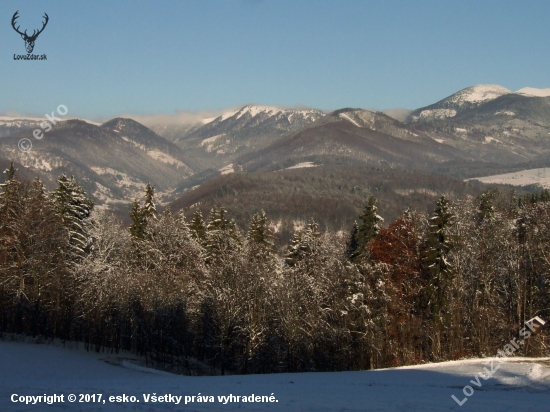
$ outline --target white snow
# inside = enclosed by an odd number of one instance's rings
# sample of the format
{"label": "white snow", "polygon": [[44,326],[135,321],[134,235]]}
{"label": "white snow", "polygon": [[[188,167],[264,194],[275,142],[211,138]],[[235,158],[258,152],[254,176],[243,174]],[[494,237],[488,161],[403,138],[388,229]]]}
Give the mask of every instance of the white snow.
{"label": "white snow", "polygon": [[207,124],[213,121],[219,117],[216,117],[218,116],[214,117],[202,119],[201,123],[204,125],[205,124]]}
{"label": "white snow", "polygon": [[20,117],[6,116],[0,116],[0,122],[8,122],[19,121],[17,122],[24,121],[31,121],[35,122],[40,121],[44,121],[47,119],[44,117],[45,118],[28,117],[24,117],[18,116]]}
{"label": "white snow", "polygon": [[110,203],[113,199],[112,200],[113,196],[112,193],[109,188],[106,187],[97,182],[96,183],[96,189],[93,193],[94,196],[98,199],[105,203]]}
{"label": "white snow", "polygon": [[221,172],[222,176],[223,175],[235,172],[233,166],[233,164],[230,164],[225,166],[218,170]]}
{"label": "white snow", "polygon": [[489,143],[494,142],[502,143],[501,141],[497,139],[490,136],[486,136],[485,139],[485,143]]}
{"label": "white snow", "polygon": [[487,84],[481,84],[463,89],[444,100],[446,100],[461,106],[465,103],[479,103],[495,99],[503,95],[513,93],[512,91],[499,85]]}
{"label": "white snow", "polygon": [[220,120],[222,121],[225,120],[230,117],[234,116],[238,111],[230,111],[228,112],[227,112],[222,115]]}
{"label": "white snow", "polygon": [[211,152],[213,149],[214,142],[225,135],[225,133],[223,134],[221,134],[210,137],[202,140],[199,146],[202,147],[204,147],[204,145],[207,145],[206,150],[207,152]]}
{"label": "white snow", "polygon": [[531,169],[510,173],[466,179],[466,180],[478,180],[484,183],[507,184],[518,186],[523,186],[527,185],[538,184],[546,188],[550,188],[550,168],[547,172],[546,168],[540,168],[538,169]]}
{"label": "white snow", "polygon": [[521,94],[532,97],[549,97],[550,95],[550,88],[542,89],[535,88],[529,87],[524,87],[516,92],[516,93]]}
{"label": "white snow", "polygon": [[165,164],[174,165],[178,167],[176,168],[182,167],[186,168],[187,166],[182,162],[163,152],[158,150],[150,150],[146,152],[149,156],[156,160],[158,160]]}
{"label": "white snow", "polygon": [[320,165],[316,165],[312,162],[302,162],[287,168],[285,169],[294,169],[303,168],[316,167]]}
{"label": "white snow", "polygon": [[265,113],[271,116],[281,111],[281,109],[276,107],[250,105],[252,106],[246,106],[239,111],[238,114],[237,119],[241,118],[243,116],[248,113],[253,117],[254,117],[260,113]]}
{"label": "white snow", "polygon": [[467,133],[467,129],[461,128],[455,128],[456,131],[462,133]]}
{"label": "white snow", "polygon": [[252,105],[247,105],[234,112],[229,112],[223,115],[220,120],[222,121],[230,117],[236,116],[236,121],[247,114],[252,118],[261,114],[265,114],[269,117],[276,116],[286,116],[287,120],[290,122],[297,120],[297,118],[301,118],[304,120],[313,121],[323,116],[323,113],[314,109],[287,109],[274,106]]}
{"label": "white snow", "polygon": [[[132,144],[140,149],[144,151],[146,151],[146,147],[145,146],[130,139],[126,136],[121,136],[121,138],[127,142],[128,142]],[[114,132],[119,133],[119,131],[115,130],[114,131]]]}
{"label": "white snow", "polygon": [[[221,411],[225,410],[266,411],[398,411],[429,412],[453,410],[515,412],[547,410],[550,403],[549,358],[512,358],[502,363],[491,379],[480,379],[481,388],[471,383],[479,373],[490,367],[480,359],[476,359],[374,371],[220,376],[212,377],[201,377],[173,375],[148,368],[133,355],[85,352],[80,344],[80,350],[53,346],[0,341],[0,410],[8,412],[24,411],[45,412],[66,410],[71,412],[88,411]],[[65,402],[51,405],[43,403],[32,405],[10,402],[13,394],[24,396],[63,394]],[[242,395],[274,396],[278,403],[220,403],[217,396]],[[183,396],[181,404],[145,402],[144,395],[153,394],[159,395]],[[101,394],[105,403],[78,403],[78,394]],[[214,402],[184,404],[184,397],[199,395],[214,396]],[[452,398],[452,394],[460,400],[465,397],[462,390],[467,384],[475,390],[461,409]],[[109,403],[109,396],[136,396],[138,403]],[[69,403],[66,398],[70,394],[77,394],[77,402]]]}
{"label": "white snow", "polygon": [[423,110],[420,114],[419,118],[428,118],[430,117],[442,119],[446,117],[453,117],[457,114],[456,110],[452,109],[434,109],[430,110]]}
{"label": "white snow", "polygon": [[90,167],[93,171],[101,175],[107,174],[116,177],[116,184],[118,187],[133,188],[131,187],[138,188],[140,191],[145,183],[133,178],[127,174],[111,168],[105,167]]}
{"label": "white snow", "polygon": [[446,140],[442,139],[439,139],[435,138],[433,139],[439,143],[442,143]]}
{"label": "white snow", "polygon": [[495,112],[495,115],[499,115],[499,114],[511,116],[515,116],[515,112],[507,110],[503,111],[501,111]]}
{"label": "white snow", "polygon": [[359,124],[349,116],[345,113],[341,113],[340,112],[339,117],[343,118],[347,120],[353,124],[358,127],[361,127],[361,125]]}

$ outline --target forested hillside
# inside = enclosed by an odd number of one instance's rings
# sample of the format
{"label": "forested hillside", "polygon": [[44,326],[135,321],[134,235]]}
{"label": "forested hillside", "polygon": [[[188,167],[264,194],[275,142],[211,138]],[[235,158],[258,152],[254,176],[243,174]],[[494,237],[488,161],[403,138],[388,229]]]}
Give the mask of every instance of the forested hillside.
{"label": "forested hillside", "polygon": [[468,195],[477,196],[490,187],[477,181],[465,182],[449,177],[412,170],[396,169],[352,165],[323,165],[323,166],[289,169],[272,172],[234,173],[214,178],[187,193],[169,205],[171,212],[178,213],[182,208],[187,218],[192,218],[194,211],[199,210],[206,216],[213,207],[225,207],[238,226],[245,228],[254,213],[263,210],[268,215],[276,232],[276,246],[285,246],[290,240],[296,227],[303,226],[312,217],[318,222],[321,231],[349,231],[368,197],[374,195],[380,200],[380,214],[389,221],[394,220],[407,208],[427,213],[431,211],[439,196],[443,194],[452,199]]}
{"label": "forested hillside", "polygon": [[[525,198],[489,190],[476,197],[466,195],[451,202],[443,195],[435,202],[429,214],[409,209],[384,225],[374,197],[367,198],[359,215],[350,218],[358,222],[344,234],[321,230],[312,218],[305,228],[296,230],[281,256],[273,249],[274,235],[268,216],[259,209],[245,227],[239,227],[223,207],[213,208],[206,217],[199,210],[187,221],[182,213],[156,212],[153,186],[148,185],[143,200],[133,202],[129,229],[105,211],[98,212],[75,178],[61,175],[53,192],[47,193],[41,181],[20,180],[13,166],[8,169],[0,194],[0,331],[86,342],[89,349],[105,348],[142,354],[154,365],[187,374],[263,373],[289,371],[318,371],[368,369],[474,356],[489,356],[515,336],[524,321],[536,315],[549,318],[550,197],[547,192]],[[544,334],[531,337],[517,353],[540,355],[546,346]]]}

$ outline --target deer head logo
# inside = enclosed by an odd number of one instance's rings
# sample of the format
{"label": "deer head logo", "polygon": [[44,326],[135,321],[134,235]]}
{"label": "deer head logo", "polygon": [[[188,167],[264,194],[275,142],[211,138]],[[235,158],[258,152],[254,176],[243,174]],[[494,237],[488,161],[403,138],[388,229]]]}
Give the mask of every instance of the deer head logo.
{"label": "deer head logo", "polygon": [[49,20],[49,18],[47,14],[44,15],[45,20],[41,29],[39,30],[34,30],[31,36],[27,35],[27,29],[24,33],[19,30],[19,26],[15,27],[16,21],[18,17],[18,11],[16,11],[12,18],[11,24],[13,28],[17,33],[21,35],[21,36],[25,42],[25,46],[28,54],[33,52],[35,42],[40,33],[44,30]]}

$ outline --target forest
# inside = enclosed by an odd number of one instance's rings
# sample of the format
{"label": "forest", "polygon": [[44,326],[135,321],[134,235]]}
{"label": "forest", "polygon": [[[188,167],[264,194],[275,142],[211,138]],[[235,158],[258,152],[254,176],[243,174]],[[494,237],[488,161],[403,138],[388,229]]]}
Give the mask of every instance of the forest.
{"label": "forest", "polygon": [[[130,210],[131,224],[129,228],[110,212],[98,209],[73,176],[60,175],[56,189],[48,193],[40,179],[20,180],[12,164],[0,189],[0,335],[13,334],[81,342],[89,350],[112,352],[128,351],[142,356],[155,367],[188,375],[210,375],[371,369],[474,357],[495,356],[498,349],[517,336],[525,321],[537,315],[546,320],[550,314],[550,194],[544,189],[538,195],[524,196],[511,191],[488,190],[476,197],[468,195],[452,200],[441,195],[430,214],[408,209],[390,223],[378,215],[377,200],[371,195],[348,232],[321,231],[313,219],[304,227],[297,227],[284,251],[274,248],[277,231],[264,212],[258,209],[246,227],[239,227],[222,205],[214,206],[206,217],[198,209],[190,220],[167,209],[160,213],[156,209],[154,187],[147,184],[143,198],[134,200]],[[533,356],[547,355],[548,337],[540,334],[531,336],[518,353]]]}

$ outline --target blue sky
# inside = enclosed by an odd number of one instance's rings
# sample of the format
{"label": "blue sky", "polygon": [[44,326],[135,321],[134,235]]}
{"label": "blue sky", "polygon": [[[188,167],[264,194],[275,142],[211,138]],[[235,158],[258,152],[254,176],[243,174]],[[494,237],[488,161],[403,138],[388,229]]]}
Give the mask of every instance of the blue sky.
{"label": "blue sky", "polygon": [[[44,115],[64,103],[72,115],[93,119],[108,118],[123,114],[143,115],[220,109],[250,103],[291,106],[303,105],[328,110],[346,107],[382,109],[400,107],[414,109],[434,102],[468,86],[484,83],[498,84],[514,90],[527,86],[542,88],[550,87],[549,21],[550,1],[471,1],[417,0],[403,1],[381,0],[302,0],[62,1],[5,1],[0,2],[0,113],[13,112]],[[13,61],[13,54],[25,54],[24,42],[11,26],[11,17],[17,9],[20,15],[19,24],[30,31],[41,26],[41,17],[45,11],[51,17],[48,26],[36,41],[34,54],[47,54],[47,61]]]}

